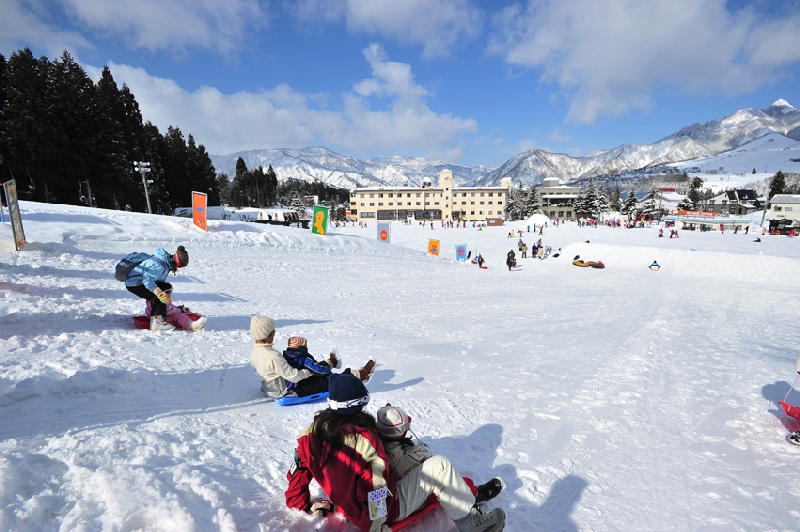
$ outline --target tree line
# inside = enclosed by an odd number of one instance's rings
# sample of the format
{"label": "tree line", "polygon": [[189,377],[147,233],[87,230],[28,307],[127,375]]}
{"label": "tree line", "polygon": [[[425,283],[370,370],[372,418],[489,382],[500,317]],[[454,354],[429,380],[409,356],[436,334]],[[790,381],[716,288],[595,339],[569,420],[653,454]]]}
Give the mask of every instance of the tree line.
{"label": "tree line", "polygon": [[29,47],[11,54],[8,60],[0,54],[0,157],[0,182],[16,179],[19,199],[32,201],[82,205],[147,212],[142,175],[134,169],[134,161],[150,162],[150,171],[146,176],[153,213],[172,214],[175,207],[191,205],[191,191],[206,192],[209,205],[219,205],[219,188],[216,173],[204,146],[197,143],[190,133],[186,139],[178,127],[169,126],[164,136],[150,121],[144,122],[136,99],[125,83],[120,89],[107,66],[103,68],[100,78],[96,84],[65,50],[59,59],[51,61],[46,57],[35,58]]}

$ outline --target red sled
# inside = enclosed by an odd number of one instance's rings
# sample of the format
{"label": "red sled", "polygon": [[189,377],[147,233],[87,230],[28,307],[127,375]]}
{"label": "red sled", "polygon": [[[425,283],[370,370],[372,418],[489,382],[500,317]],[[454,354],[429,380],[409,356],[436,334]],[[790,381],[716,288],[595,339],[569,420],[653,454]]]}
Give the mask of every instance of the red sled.
{"label": "red sled", "polygon": [[787,403],[784,401],[777,401],[781,406],[787,415],[795,419],[800,420],[800,407]]}
{"label": "red sled", "polygon": [[[150,317],[145,315],[141,315],[137,316],[133,316],[134,323],[136,328],[143,329],[150,329]],[[198,319],[202,316],[201,315],[191,312],[187,312],[186,315],[191,318],[192,322]]]}

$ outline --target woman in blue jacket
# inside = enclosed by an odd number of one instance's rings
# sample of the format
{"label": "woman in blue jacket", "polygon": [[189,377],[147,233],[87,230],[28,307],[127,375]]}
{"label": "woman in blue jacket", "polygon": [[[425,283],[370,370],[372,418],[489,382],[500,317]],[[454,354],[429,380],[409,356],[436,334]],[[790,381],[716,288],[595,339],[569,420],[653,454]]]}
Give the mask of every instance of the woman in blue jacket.
{"label": "woman in blue jacket", "polygon": [[186,267],[189,262],[189,256],[184,246],[178,246],[177,251],[171,255],[163,248],[156,249],[153,255],[136,266],[129,272],[125,284],[128,291],[141,298],[151,302],[151,312],[150,329],[154,331],[161,330],[171,330],[175,327],[166,321],[167,304],[171,302],[171,297],[166,291],[168,283],[164,282],[170,272],[176,273],[178,268]]}

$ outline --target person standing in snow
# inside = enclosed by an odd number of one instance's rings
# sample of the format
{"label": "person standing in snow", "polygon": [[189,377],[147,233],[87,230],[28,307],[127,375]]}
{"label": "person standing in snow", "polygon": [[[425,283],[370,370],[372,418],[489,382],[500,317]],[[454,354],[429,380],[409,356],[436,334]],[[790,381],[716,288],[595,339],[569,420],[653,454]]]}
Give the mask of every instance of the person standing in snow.
{"label": "person standing in snow", "polygon": [[482,268],[484,263],[484,260],[481,254],[479,254],[477,258],[478,265]]}
{"label": "person standing in snow", "polygon": [[516,262],[515,253],[513,250],[510,250],[507,255],[507,257],[506,264],[509,270],[510,272],[512,268],[516,266]]}
{"label": "person standing in snow", "polygon": [[[261,382],[261,391],[268,397],[276,399],[288,395],[305,396],[328,391],[329,383],[330,369],[342,366],[334,352],[328,360],[315,364],[315,369],[311,369],[310,364],[304,363],[295,368],[286,357],[273,348],[273,344],[276,333],[274,320],[266,316],[252,316],[250,330],[254,344],[250,353],[251,365]],[[373,375],[375,368],[375,360],[369,360],[362,369],[352,372],[362,381],[367,382]],[[305,339],[293,336],[289,351],[301,346],[305,347]]]}
{"label": "person standing in snow", "polygon": [[155,250],[154,254],[130,270],[125,283],[127,290],[133,294],[148,301],[151,305],[150,331],[174,330],[175,326],[167,322],[167,305],[171,303],[171,296],[164,291],[165,286],[172,286],[165,282],[170,271],[176,274],[178,269],[188,266],[189,256],[184,246],[178,246],[177,251],[171,255],[163,247]]}
{"label": "person standing in snow", "polygon": [[[314,515],[324,516],[338,509],[363,532],[389,532],[392,525],[404,519],[422,507],[430,494],[434,494],[449,517],[453,519],[461,532],[500,532],[505,524],[505,512],[500,508],[484,513],[476,507],[473,492],[449,460],[442,456],[430,457],[399,480],[394,479],[387,453],[380,437],[375,417],[363,410],[370,400],[369,394],[361,381],[352,374],[331,374],[327,410],[318,411],[310,425],[301,431],[298,437],[294,463],[287,474],[289,485],[285,493],[287,506]],[[311,499],[309,487],[313,479],[329,497]]]}

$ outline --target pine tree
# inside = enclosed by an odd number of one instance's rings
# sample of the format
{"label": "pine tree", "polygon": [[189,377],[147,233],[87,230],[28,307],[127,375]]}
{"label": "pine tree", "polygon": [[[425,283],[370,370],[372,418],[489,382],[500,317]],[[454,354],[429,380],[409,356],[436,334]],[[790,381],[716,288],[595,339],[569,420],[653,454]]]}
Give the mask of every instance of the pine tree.
{"label": "pine tree", "polygon": [[623,204],[620,212],[630,218],[632,216],[637,212],[637,199],[633,188],[631,188]]}
{"label": "pine tree", "polygon": [[655,186],[652,186],[645,197],[642,201],[642,211],[653,218],[656,217],[660,217],[660,205],[659,207],[660,194],[658,190]]}
{"label": "pine tree", "polygon": [[277,200],[278,180],[276,175],[271,165],[269,165],[266,174],[266,205],[274,205]]}
{"label": "pine tree", "polygon": [[526,200],[525,211],[524,216],[527,218],[535,214],[542,212],[541,206],[538,199],[538,196],[535,185],[532,185],[527,194]]}
{"label": "pine tree", "polygon": [[691,181],[690,189],[687,196],[688,200],[692,203],[692,209],[698,209],[702,200],[701,195],[701,190],[703,185],[703,181],[700,177],[696,177]]}
{"label": "pine tree", "polygon": [[682,198],[678,204],[677,203],[677,208],[681,210],[692,210],[696,209],[693,203],[689,198],[687,195],[686,197]]}
{"label": "pine tree", "polygon": [[291,192],[289,196],[288,203],[287,207],[291,210],[297,213],[301,216],[304,217],[306,213],[305,206],[300,196],[300,194],[296,189]]}
{"label": "pine tree", "polygon": [[619,187],[615,187],[612,192],[611,197],[609,201],[609,206],[611,211],[617,212],[621,212],[622,204],[621,193]]}
{"label": "pine tree", "polygon": [[768,200],[771,200],[774,195],[779,194],[783,194],[785,190],[786,186],[785,177],[783,173],[779,170],[772,178],[770,181],[769,186]]}

